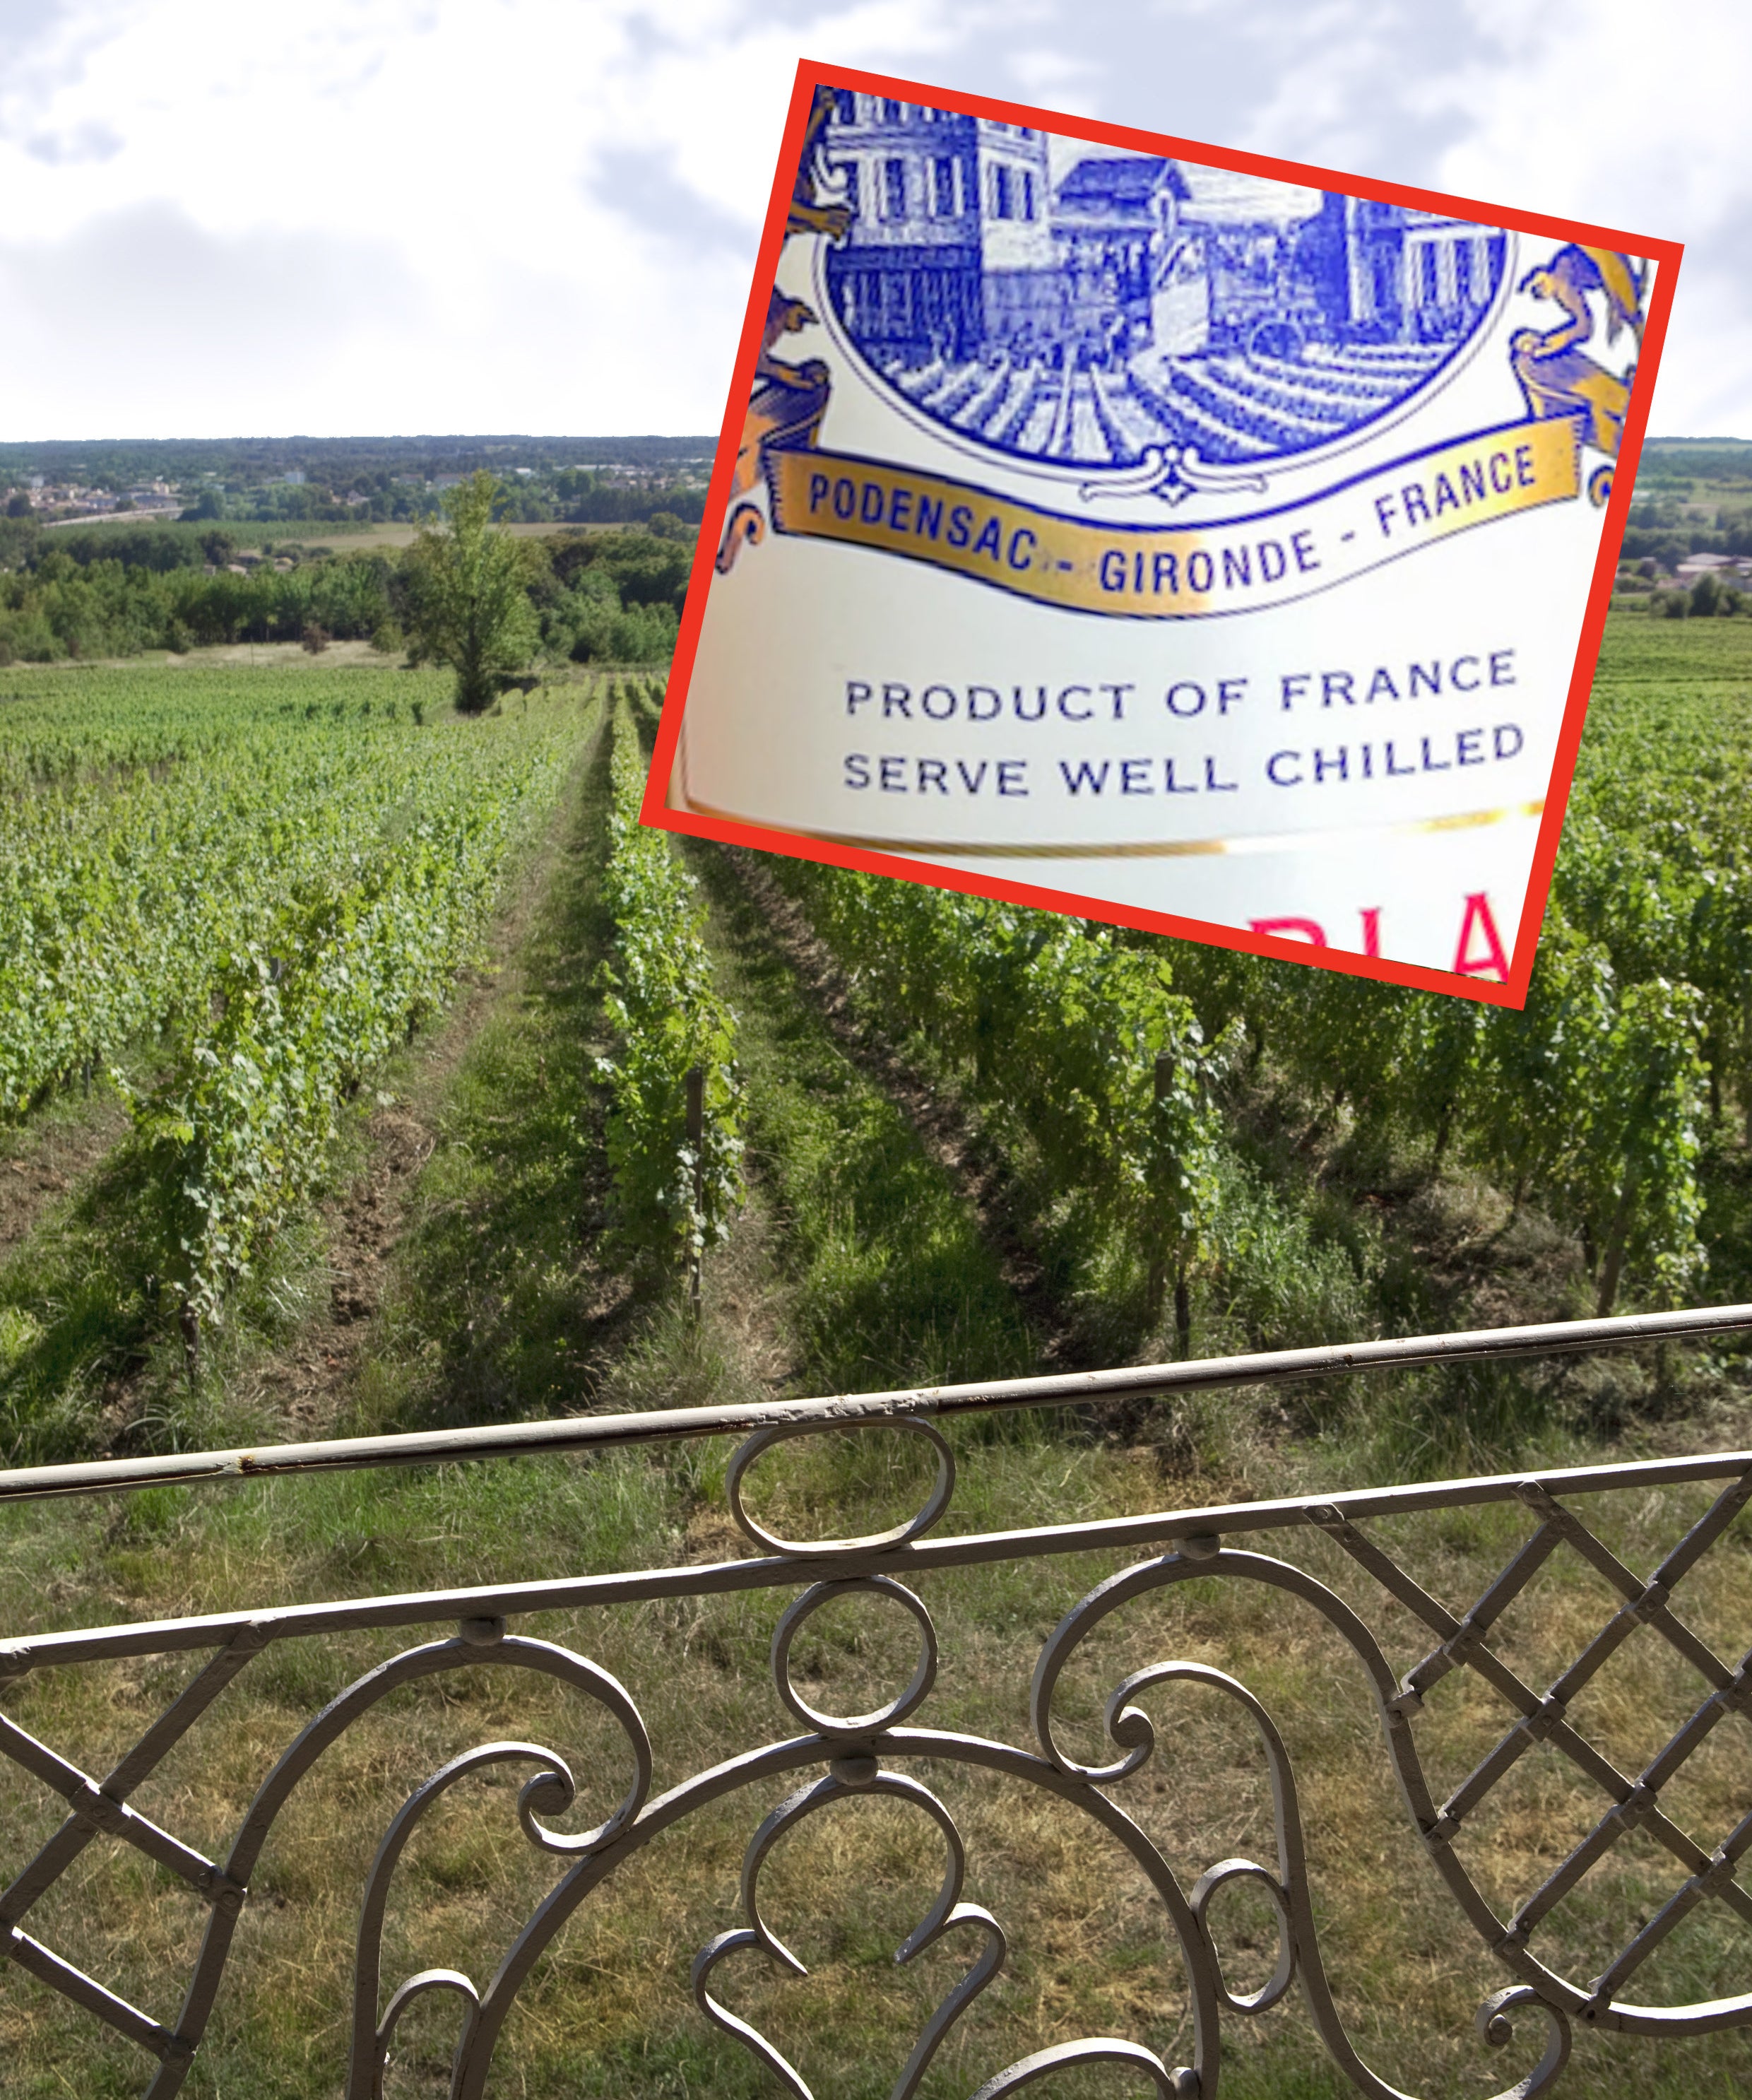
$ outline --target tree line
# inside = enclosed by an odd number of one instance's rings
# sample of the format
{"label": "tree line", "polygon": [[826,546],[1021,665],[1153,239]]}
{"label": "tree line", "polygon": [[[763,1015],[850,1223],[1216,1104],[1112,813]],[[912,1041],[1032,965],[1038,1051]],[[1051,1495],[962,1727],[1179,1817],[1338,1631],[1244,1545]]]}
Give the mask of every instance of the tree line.
{"label": "tree line", "polygon": [[1737,557],[1752,555],[1752,506],[1718,505],[1711,512],[1690,501],[1690,492],[1662,488],[1644,497],[1640,488],[1638,497],[1631,510],[1619,556],[1622,562],[1650,562],[1670,571],[1689,555],[1711,553]]}
{"label": "tree line", "polygon": [[[516,540],[491,527],[499,485],[484,473],[445,494],[442,518],[407,549],[345,552],[275,563],[234,564],[235,543],[219,527],[201,536],[159,527],[11,533],[0,540],[0,664],[112,657],[245,642],[368,641],[385,651],[458,666],[458,650],[475,649],[480,676],[494,678],[545,660],[660,664],[672,651],[692,554],[691,532],[679,518],[658,520],[658,527]],[[482,589],[505,580],[490,628],[460,643],[474,615],[464,606],[459,624],[455,589]],[[455,573],[466,544],[475,583]],[[478,679],[463,704],[480,704]]]}

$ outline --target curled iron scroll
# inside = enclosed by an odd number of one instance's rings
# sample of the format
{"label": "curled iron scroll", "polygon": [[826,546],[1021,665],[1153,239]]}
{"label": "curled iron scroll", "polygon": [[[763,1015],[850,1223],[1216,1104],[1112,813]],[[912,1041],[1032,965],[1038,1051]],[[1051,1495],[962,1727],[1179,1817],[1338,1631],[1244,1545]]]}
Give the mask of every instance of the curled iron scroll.
{"label": "curled iron scroll", "polygon": [[479,2000],[472,1980],[454,1970],[434,1969],[410,1978],[394,1991],[381,2020],[377,2015],[383,1924],[394,1872],[416,1828],[435,1802],[460,1780],[506,1762],[534,1763],[539,1770],[520,1792],[519,1809],[526,1830],[534,1831],[528,1818],[529,1796],[539,1791],[548,1811],[570,1805],[576,1790],[569,1769],[553,1753],[532,1742],[503,1741],[477,1746],[448,1762],[412,1794],[390,1824],[373,1861],[361,1908],[355,1961],[353,2032],[346,2090],[347,2100],[380,2100],[391,2037],[403,2012],[414,1998],[435,1989],[452,1990],[466,1997],[471,2015]]}
{"label": "curled iron scroll", "polygon": [[[837,1788],[857,1792],[896,1776],[882,1772],[876,1758],[940,1759],[986,1769],[1045,1790],[1088,1815],[1122,1847],[1146,1878],[1163,1906],[1186,1965],[1191,2000],[1195,2065],[1216,2067],[1221,2006],[1196,1919],[1167,1863],[1144,1832],[1113,1802],[1032,1753],[988,1739],[895,1725],[865,1743],[814,1733],[746,1753],[685,1781],[651,1802],[627,1829],[596,1854],[578,1861],[533,1914],[482,1996],[481,2010],[459,2058],[455,2078],[456,2100],[482,2100],[495,2046],[517,1993],[536,1960],[585,1899],[645,1844],[707,1803],[751,1784],[802,1771],[825,1759]],[[706,1973],[737,1947],[766,1946],[750,1926],[742,1939],[719,1939],[702,1952]],[[815,1789],[805,1786],[786,1806],[808,1800]],[[970,1920],[970,1906],[943,1925]]]}
{"label": "curled iron scroll", "polygon": [[1475,2014],[1475,2029],[1489,2046],[1501,2047],[1513,2037],[1512,2013],[1525,2007],[1537,2010],[1542,2017],[1546,2032],[1546,2048],[1539,2062],[1527,2077],[1499,2097],[1499,2100],[1528,2100],[1552,2085],[1566,2067],[1571,2050],[1571,2029],[1566,2015],[1526,1985],[1516,1985],[1503,1989],[1486,2000]]}
{"label": "curled iron scroll", "polygon": [[[649,1737],[636,1706],[617,1679],[584,1657],[550,1643],[504,1635],[498,1621],[468,1621],[458,1637],[408,1649],[379,1665],[339,1692],[293,1739],[256,1793],[223,1865],[228,1886],[245,1890],[275,1820],[300,1782],[334,1742],[390,1692],[425,1678],[482,1665],[534,1670],[581,1691],[608,1709],[622,1724],[632,1753],[633,1775],[627,1794],[599,1829],[575,1837],[548,1831],[533,1821],[535,1811],[549,1813],[570,1802],[570,1776],[552,1753],[525,1745],[544,1768],[523,1791],[518,1811],[527,1834],[546,1851],[571,1856],[601,1849],[636,1820],[649,1793],[653,1768]],[[209,1919],[177,2026],[178,2051],[166,2056],[148,2092],[148,2100],[170,2100],[185,2080],[213,2006],[240,1912],[240,1904],[216,1904]],[[470,2018],[458,2050],[464,2051],[473,2026]],[[416,1800],[430,1799],[429,1785]]]}
{"label": "curled iron scroll", "polygon": [[966,1869],[965,1847],[948,1809],[927,1788],[905,1774],[865,1769],[860,1766],[850,1779],[837,1770],[790,1794],[759,1826],[746,1849],[742,1877],[742,1902],[749,1926],[720,1934],[701,1949],[692,1966],[692,1988],[696,2001],[708,2020],[737,2040],[784,2085],[795,2100],[812,2100],[808,2088],[796,2069],[757,2028],[737,2017],[711,1996],[707,1987],[713,1971],[725,1957],[748,1948],[764,1951],[797,1978],[808,1974],[805,1965],[768,1927],[759,1912],[758,1884],[760,1867],[779,1838],[817,1810],[838,1800],[876,1793],[900,1799],[922,1808],[937,1825],[945,1841],[947,1860],[943,1883],[931,1908],[894,1954],[896,1964],[907,1963],[952,1931],[971,1926],[983,1934],[984,1943],[971,1968],[945,1995],[928,2019],[892,2089],[889,2100],[911,2100],[941,2044],[954,2023],[1001,1969],[1007,1950],[1006,1937],[995,1919],[984,1908],[960,1900]]}
{"label": "curled iron scroll", "polygon": [[[775,1627],[771,1653],[772,1669],[778,1695],[792,1713],[806,1725],[827,1734],[868,1735],[899,1723],[911,1715],[930,1692],[936,1674],[937,1647],[933,1624],[922,1602],[912,1591],[886,1576],[851,1577],[813,1586],[787,1608]],[[852,1595],[887,1596],[899,1601],[918,1621],[922,1635],[920,1657],[909,1685],[892,1701],[867,1713],[844,1718],[821,1714],[803,1700],[790,1682],[790,1658],[793,1639],[808,1618],[823,1604]]]}
{"label": "curled iron scroll", "polygon": [[[1149,1687],[1171,1682],[1202,1683],[1239,1703],[1252,1718],[1265,1751],[1271,1785],[1279,1863],[1276,1877],[1252,1861],[1226,1860],[1211,1868],[1194,1890],[1193,1911],[1222,1997],[1233,2010],[1261,2012],[1280,2000],[1292,1979],[1299,1980],[1314,2023],[1333,2058],[1369,2100],[1415,2100],[1371,2071],[1351,2044],[1325,1976],[1311,1907],[1301,1812],[1292,1770],[1283,1739],[1265,1707],[1241,1682],[1206,1665],[1177,1661],[1153,1665],[1129,1675],[1106,1702],[1106,1732],[1124,1755],[1103,1766],[1080,1766],[1058,1747],[1052,1731],[1053,1692],[1072,1654],[1095,1625],[1125,1602],[1188,1578],[1225,1572],[1272,1583],[1311,1602],[1345,1637],[1367,1670],[1402,1793],[1421,1828],[1434,1816],[1415,1749],[1404,1739],[1405,1719],[1393,1705],[1396,1680],[1373,1635],[1344,1602],[1305,1571],[1261,1555],[1225,1550],[1191,1556],[1175,1552],[1123,1571],[1096,1587],[1066,1615],[1041,1650],[1031,1696],[1031,1717],[1044,1750],[1060,1769],[1096,1784],[1114,1784],[1138,1771],[1156,1747],[1154,1724],[1131,1701]],[[1226,1987],[1205,1920],[1210,1900],[1220,1886],[1244,1877],[1266,1886],[1279,1912],[1280,1942],[1278,1968],[1261,1992],[1238,1998]],[[1569,2058],[1569,2023],[1565,2008],[1525,1984],[1496,1994],[1479,2010],[1477,2031],[1494,2047],[1512,2037],[1511,2008],[1537,2005],[1547,2023],[1547,2048],[1532,2071],[1494,2100],[1533,2100],[1559,2076]]]}
{"label": "curled iron scroll", "polygon": [[1094,2062],[1116,2062],[1147,2074],[1163,2100],[1197,2100],[1201,2085],[1195,2070],[1183,2067],[1171,2070],[1152,2052],[1142,2045],[1120,2038],[1102,2037],[1057,2045],[1021,2059],[980,2086],[971,2100],[998,2100],[1065,2067]]}
{"label": "curled iron scroll", "polygon": [[790,1557],[853,1556],[896,1547],[922,1536],[935,1524],[949,1506],[955,1485],[955,1462],[949,1444],[935,1425],[917,1416],[896,1416],[868,1426],[903,1431],[925,1437],[934,1448],[937,1461],[936,1479],[924,1504],[912,1517],[881,1533],[853,1538],[798,1542],[773,1534],[747,1513],[742,1494],[743,1478],[754,1461],[777,1444],[799,1437],[859,1428],[859,1423],[781,1425],[759,1431],[737,1449],[725,1471],[725,1491],[733,1516],[745,1535],[764,1551]]}
{"label": "curled iron scroll", "polygon": [[[1211,1948],[1218,1989],[1225,2005],[1239,2014],[1252,2014],[1269,2010],[1287,1994],[1296,1973],[1296,1943],[1288,1895],[1282,1882],[1259,1864],[1246,1858],[1230,1858],[1206,1870],[1195,1886],[1191,1899],[1194,1914]],[[1239,1995],[1230,1991],[1222,1974],[1221,1964],[1208,1918],[1209,1904],[1222,1888],[1238,1883],[1261,1886],[1273,1904],[1277,1920],[1279,1939],[1278,1959],[1270,1979],[1257,1992]]]}
{"label": "curled iron scroll", "polygon": [[350,2079],[347,2100],[353,2100],[355,2091],[371,2100],[383,2100],[384,2079],[390,2062],[390,2050],[394,2035],[406,2010],[419,1998],[437,1992],[454,1993],[464,2001],[465,2023],[478,2009],[478,1997],[471,1979],[460,1972],[440,1967],[419,1972],[404,1981],[394,1993],[376,2032],[368,2067],[368,2085],[356,2089]]}

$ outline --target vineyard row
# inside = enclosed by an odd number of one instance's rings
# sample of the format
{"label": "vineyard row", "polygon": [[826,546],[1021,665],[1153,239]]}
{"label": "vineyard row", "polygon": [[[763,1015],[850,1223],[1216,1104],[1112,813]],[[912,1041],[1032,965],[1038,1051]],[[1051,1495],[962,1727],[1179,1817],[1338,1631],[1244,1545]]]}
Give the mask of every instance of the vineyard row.
{"label": "vineyard row", "polygon": [[1435,1162],[1461,1154],[1521,1202],[1534,1195],[1583,1243],[1603,1312],[1629,1277],[1656,1299],[1677,1298],[1700,1276],[1698,1129],[1708,1074],[1701,1052],[1709,1006],[1696,986],[1662,978],[1625,983],[1605,946],[1552,907],[1530,1001],[1524,1014],[1455,998],[1405,993],[1332,973],[1135,936],[1009,906],[795,862],[784,874],[869,1004],[890,1026],[930,1040],[1015,1162],[1120,1247],[1148,1281],[1153,1310],[1172,1281],[1181,1350],[1190,1347],[1189,1277],[1224,1266],[1224,1134],[1243,1072],[1266,1057],[1334,1118],[1347,1101],[1427,1145]]}
{"label": "vineyard row", "polygon": [[608,855],[602,892],[613,922],[612,952],[600,970],[605,1016],[617,1046],[597,1066],[611,1097],[606,1140],[621,1243],[628,1251],[697,1264],[707,1249],[723,1241],[741,1198],[742,1096],[735,1063],[735,1017],[715,988],[699,890],[667,835],[639,823],[646,766],[627,699],[624,695],[612,721]]}
{"label": "vineyard row", "polygon": [[404,712],[323,708],[273,720],[219,697],[174,758],[108,778],[99,772],[0,804],[0,916],[17,934],[0,965],[0,1110],[15,1118],[70,1071],[134,1047],[150,1078],[112,1072],[131,1108],[159,1251],[156,1272],[183,1309],[186,1336],[214,1317],[275,1229],[320,1179],[342,1103],[390,1050],[447,1000],[456,974],[474,955],[509,858],[552,801],[575,749],[576,708],[566,700],[486,723],[420,730]]}

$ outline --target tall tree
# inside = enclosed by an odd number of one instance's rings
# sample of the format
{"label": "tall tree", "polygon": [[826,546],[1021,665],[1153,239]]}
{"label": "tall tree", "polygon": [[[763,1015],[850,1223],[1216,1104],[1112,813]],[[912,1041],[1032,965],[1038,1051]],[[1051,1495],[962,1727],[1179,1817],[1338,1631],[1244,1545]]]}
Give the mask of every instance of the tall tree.
{"label": "tall tree", "polygon": [[535,566],[533,549],[491,524],[492,511],[502,489],[495,477],[482,469],[445,493],[441,501],[442,523],[421,528],[406,559],[416,656],[448,664],[456,673],[456,707],[464,712],[480,712],[496,698],[504,681],[526,666],[539,642],[539,624],[526,588]]}

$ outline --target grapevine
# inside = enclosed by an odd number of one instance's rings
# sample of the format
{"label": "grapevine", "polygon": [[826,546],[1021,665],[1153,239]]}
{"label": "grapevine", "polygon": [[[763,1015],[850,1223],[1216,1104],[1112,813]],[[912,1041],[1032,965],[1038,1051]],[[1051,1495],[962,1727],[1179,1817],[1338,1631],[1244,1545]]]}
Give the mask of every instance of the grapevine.
{"label": "grapevine", "polygon": [[72,1067],[156,1030],[153,1080],[134,1086],[118,1070],[163,1219],[162,1273],[194,1321],[213,1321],[281,1221],[321,1179],[341,1103],[391,1048],[444,1002],[456,972],[473,955],[510,855],[554,796],[576,748],[576,712],[568,703],[488,723],[422,730],[404,693],[388,703],[368,673],[359,705],[297,702],[295,676],[277,695],[254,681],[244,705],[230,680],[178,695],[194,706],[121,723],[90,711],[85,739],[10,719],[3,752],[15,789],[0,807],[6,843],[0,906],[16,937],[0,964],[0,1105],[15,1117]]}
{"label": "grapevine", "polygon": [[1209,1255],[1217,1196],[1221,1125],[1214,1082],[1230,1055],[1231,1036],[1210,1045],[1191,1004],[1174,989],[1162,949],[1138,949],[1105,928],[906,885],[785,862],[786,878],[806,899],[817,924],[880,1012],[905,1030],[927,1036],[958,1070],[993,1130],[1047,1188],[1078,1199],[1088,1225],[1116,1237],[1148,1277],[1152,1301],[1172,1277],[1182,1353],[1190,1350],[1189,1274]]}
{"label": "grapevine", "polygon": [[[597,1066],[612,1095],[607,1142],[621,1243],[632,1251],[694,1262],[724,1238],[741,1196],[742,1094],[735,1063],[735,1017],[714,988],[698,888],[665,834],[639,823],[645,771],[632,716],[622,704],[613,727],[610,845],[603,892],[614,924],[614,952],[601,973],[605,1015],[619,1047]],[[698,1154],[687,1137],[688,1073],[697,1067],[704,1074],[702,1132]]]}

